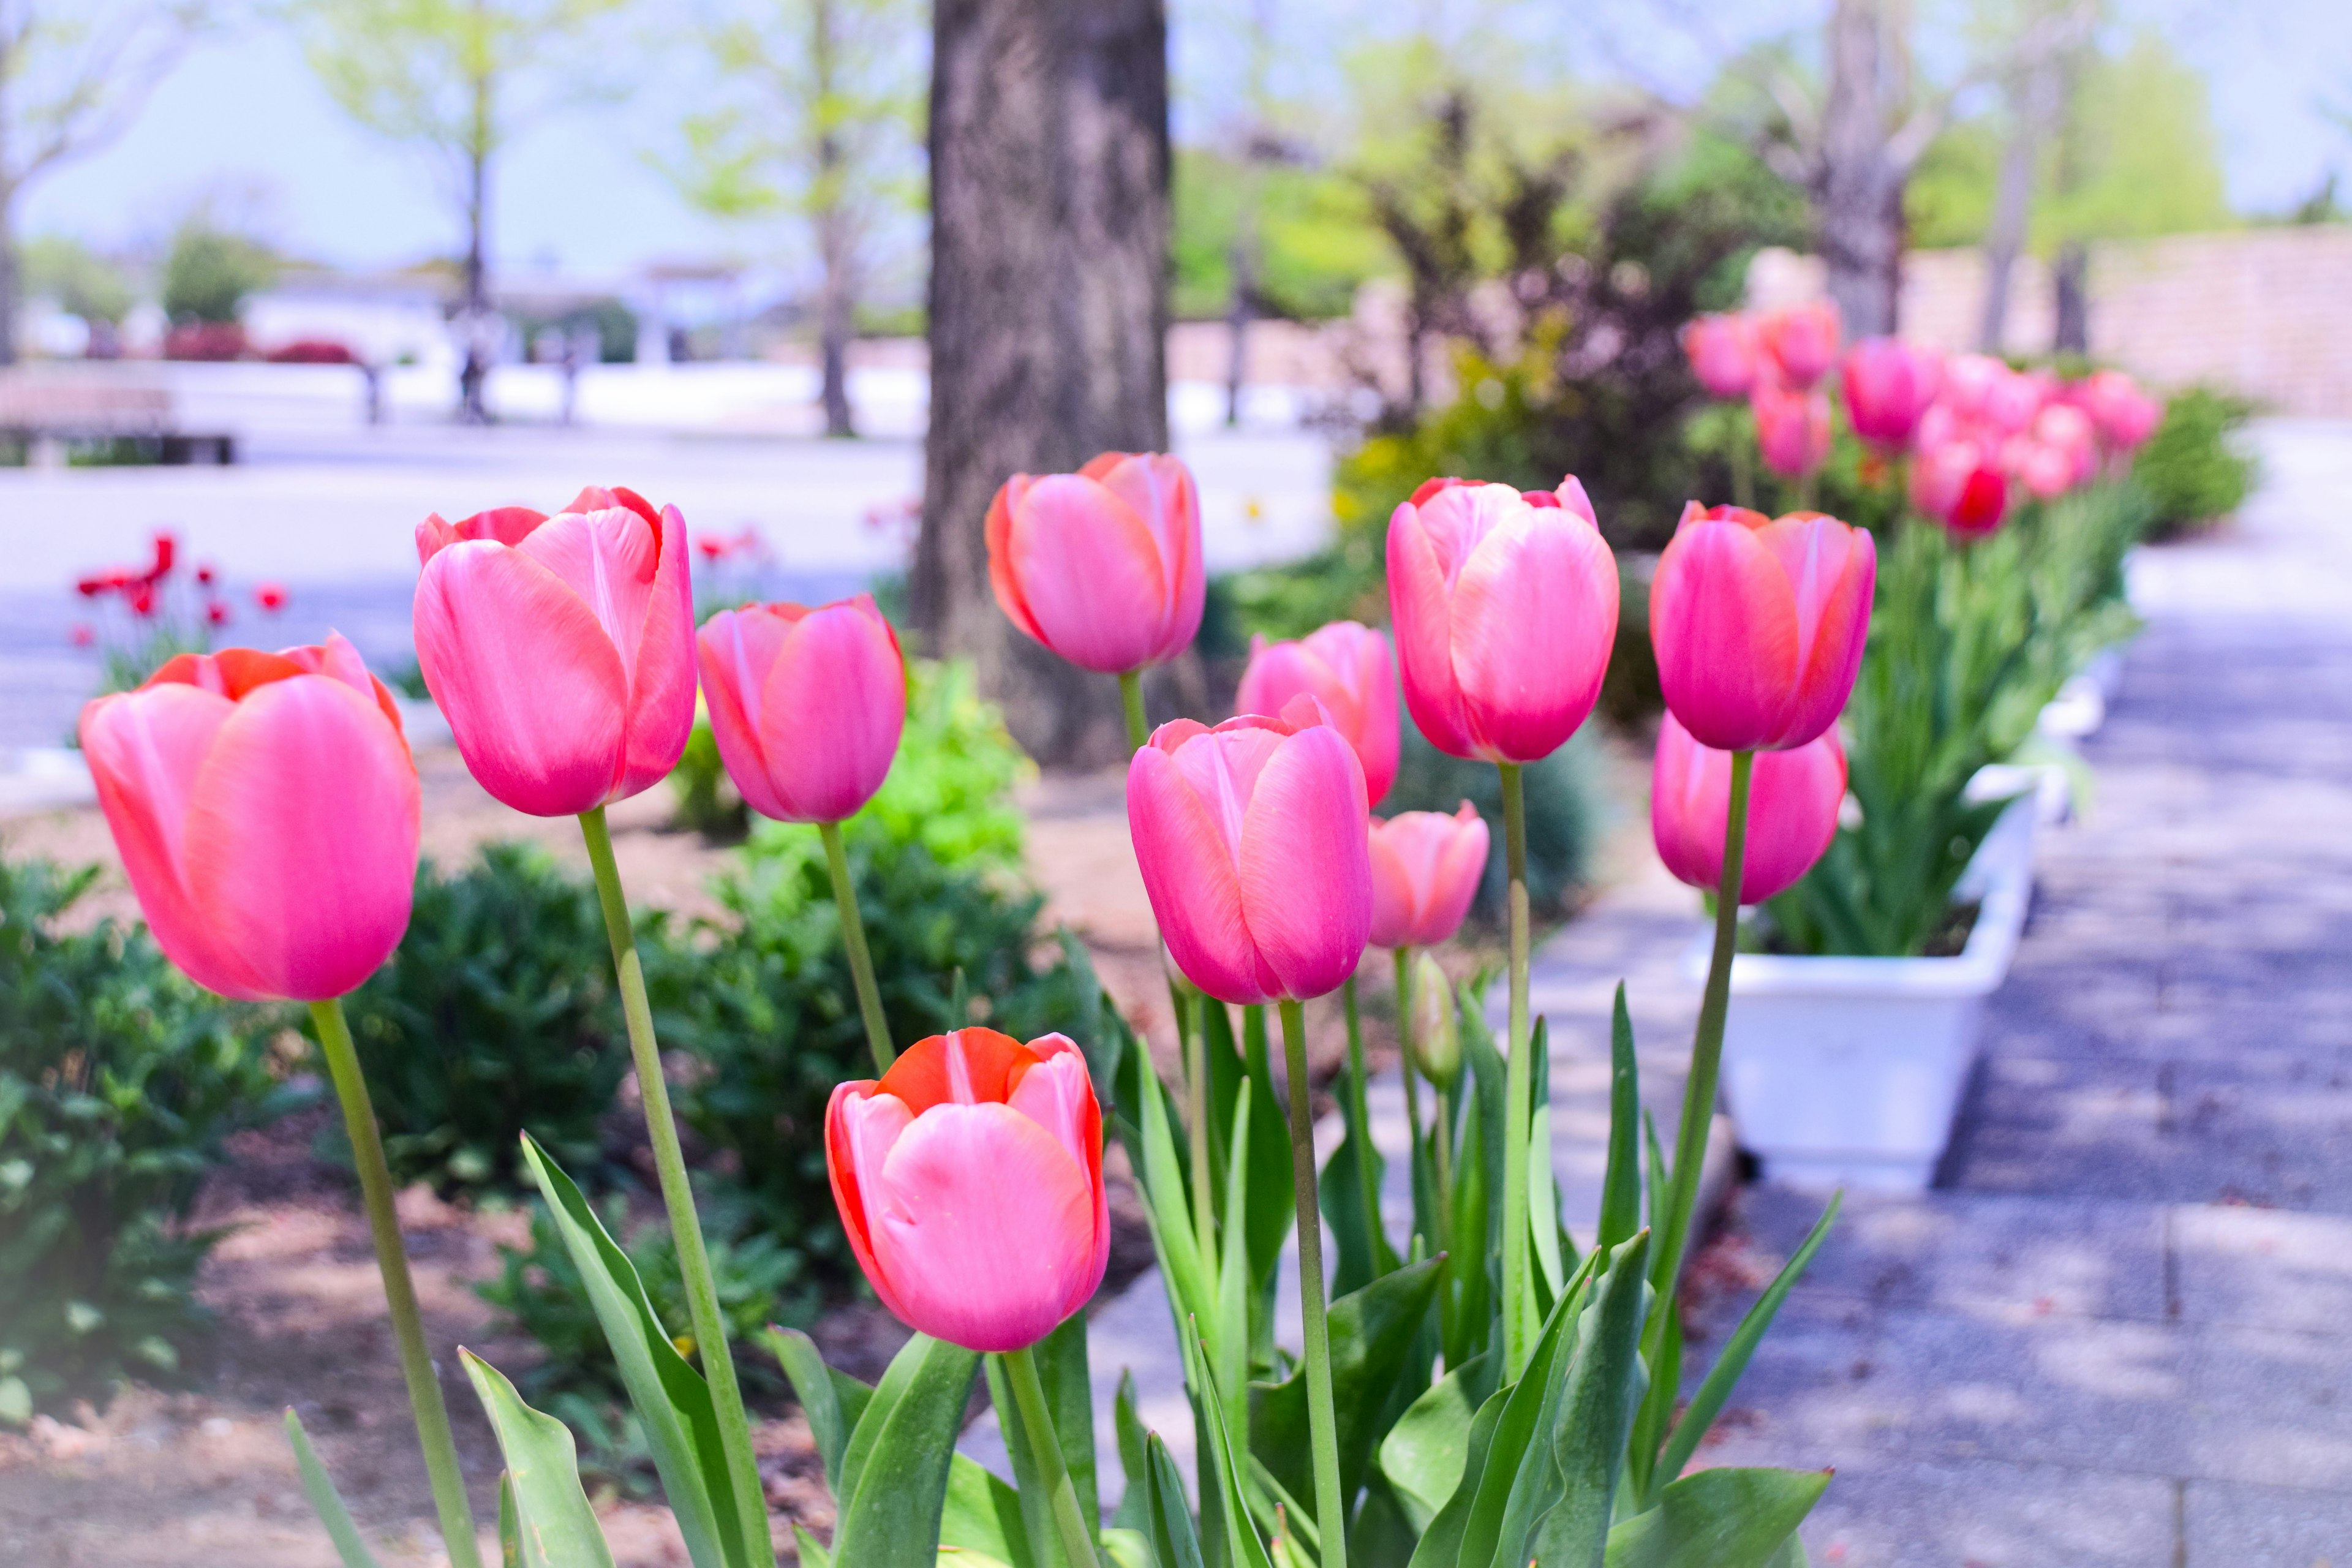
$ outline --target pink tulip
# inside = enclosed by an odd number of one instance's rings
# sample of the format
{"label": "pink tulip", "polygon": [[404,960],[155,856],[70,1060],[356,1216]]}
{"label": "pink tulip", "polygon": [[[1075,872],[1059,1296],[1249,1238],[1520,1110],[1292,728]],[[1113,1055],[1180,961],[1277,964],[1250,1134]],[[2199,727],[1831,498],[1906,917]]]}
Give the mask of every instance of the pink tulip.
{"label": "pink tulip", "polygon": [[[1753,763],[1739,895],[1741,904],[1759,904],[1794,885],[1824,853],[1835,834],[1847,781],[1846,760],[1833,726],[1802,747],[1758,754]],[[1685,884],[1712,890],[1721,886],[1729,798],[1732,754],[1698,744],[1670,712],[1663,719],[1654,766],[1652,813],[1654,843],[1666,869]]]}
{"label": "pink tulip", "polygon": [[906,704],[906,672],[895,634],[868,595],[811,609],[793,604],[754,605],[714,615],[697,635],[702,684],[719,754],[745,803],[765,816],[789,822],[835,822],[854,816],[884,784],[900,741]]}
{"label": "pink tulip", "polygon": [[345,639],[331,635],[325,644],[271,654],[244,648],[174,657],[134,691],[99,698],[83,709],[79,733],[103,811],[144,914],[164,952],[197,983],[232,999],[317,1001],[344,994],[365,980],[397,945],[408,924],[422,818],[419,782],[392,698]]}
{"label": "pink tulip", "polygon": [[1581,485],[1570,475],[1555,492],[1519,493],[1507,486],[1432,480],[1392,515],[1386,549],[1391,604],[1407,706],[1423,734],[1449,755],[1496,762],[1535,762],[1559,747],[1585,719],[1598,695],[1615,633],[1620,587],[1613,556],[1601,537]]}
{"label": "pink tulip", "polygon": [[2002,366],[2000,374],[1992,380],[1984,400],[1983,421],[2004,437],[2016,435],[2030,428],[2047,397],[2045,386],[2034,377]]}
{"label": "pink tulip", "polygon": [[1372,881],[1371,945],[1386,947],[1431,946],[1449,940],[1463,923],[1481,881],[1488,858],[1489,836],[1487,826],[1466,800],[1454,815],[1426,811],[1405,812],[1387,819],[1374,818],[1370,822],[1369,847]]}
{"label": "pink tulip", "polygon": [[1999,529],[2008,505],[2008,482],[2000,469],[1988,461],[1974,442],[1957,440],[1937,447],[1922,448],[1911,464],[1910,494],[1916,508],[1963,538],[1981,537]]}
{"label": "pink tulip", "polygon": [[1760,348],[1754,321],[1744,313],[1729,312],[1699,315],[1685,324],[1678,337],[1696,377],[1710,395],[1723,400],[1746,396],[1757,380]]}
{"label": "pink tulip", "polygon": [[1872,535],[1820,513],[1798,512],[1771,521],[1738,508],[1703,509],[1687,505],[1676,533],[1660,558],[1651,591],[1652,635],[1665,702],[1678,720],[1704,743],[1720,750],[1786,750],[1804,745],[1826,731],[1843,710],[1856,675],[1866,637],[1876,565]]}
{"label": "pink tulip", "polygon": [[1193,479],[1179,458],[1159,454],[1104,453],[1070,475],[1013,476],[996,493],[984,521],[991,582],[1001,607],[1023,631],[1073,664],[1103,673],[1123,674],[1173,658],[1191,643],[1199,626],[1206,595],[1200,511]]}
{"label": "pink tulip", "polygon": [[1936,351],[1893,337],[1876,337],[1860,341],[1846,353],[1840,378],[1849,417],[1857,437],[1885,452],[1897,452],[1908,444],[1935,397],[1941,380],[1941,357]]}
{"label": "pink tulip", "polygon": [[1101,1159],[1101,1117],[1082,1053],[1067,1037],[1052,1033],[1025,1045],[994,1030],[973,1027],[920,1040],[900,1056],[881,1079],[845,1082],[834,1089],[824,1120],[826,1157],[835,1199],[856,1259],[882,1303],[916,1331],[984,1353],[1020,1350],[1045,1337],[1091,1300],[1106,1271],[1109,1234]]}
{"label": "pink tulip", "polygon": [[1399,765],[1400,725],[1395,668],[1385,636],[1350,620],[1328,624],[1303,639],[1271,644],[1254,637],[1251,657],[1239,685],[1235,707],[1243,713],[1276,714],[1297,695],[1310,694],[1322,703],[1328,722],[1352,745],[1363,768],[1370,805],[1377,805],[1390,789]]}
{"label": "pink tulip", "polygon": [[2113,452],[2130,452],[2147,440],[2161,419],[2162,406],[2145,394],[2130,375],[2112,369],[2094,373],[2081,385],[2079,395],[2103,444]]}
{"label": "pink tulip", "polygon": [[433,515],[416,531],[424,571],[415,594],[415,627],[420,668],[472,774],[491,795],[515,809],[541,816],[572,815],[635,795],[669,774],[693,727],[695,689],[694,621],[684,521],[674,506],[656,511],[634,491],[590,487],[553,519],[519,508],[485,512],[453,524]]}
{"label": "pink tulip", "polygon": [[1824,298],[1765,312],[1758,321],[1758,332],[1762,350],[1784,384],[1799,390],[1810,390],[1829,370],[1836,360],[1842,331],[1840,313],[1834,302]]}
{"label": "pink tulip", "polygon": [[1939,399],[1961,422],[1983,421],[1996,388],[2011,374],[2004,363],[1983,353],[1966,353],[1946,361]]}
{"label": "pink tulip", "polygon": [[1759,450],[1768,467],[1786,478],[1799,478],[1819,467],[1828,455],[1832,439],[1832,407],[1827,395],[1821,390],[1799,391],[1765,379],[1749,395],[1757,428]]}
{"label": "pink tulip", "polygon": [[1362,768],[1354,752],[1309,696],[1295,697],[1279,717],[1245,714],[1208,730],[1190,720],[1163,725],[1131,760],[1127,790],[1130,833],[1150,901],[1171,956],[1192,984],[1223,1001],[1244,1005],[1324,995],[1353,973],[1368,940],[1372,900]]}

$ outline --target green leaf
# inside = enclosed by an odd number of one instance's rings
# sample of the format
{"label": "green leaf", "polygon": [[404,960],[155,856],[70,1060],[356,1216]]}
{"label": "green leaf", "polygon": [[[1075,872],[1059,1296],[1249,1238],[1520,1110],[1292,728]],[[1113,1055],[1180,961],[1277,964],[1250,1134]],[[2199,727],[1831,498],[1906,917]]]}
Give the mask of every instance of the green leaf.
{"label": "green leaf", "polygon": [[1684,1478],[1663,1489],[1658,1507],[1622,1521],[1609,1533],[1605,1568],[1768,1568],[1829,1484],[1832,1473],[1756,1468],[1713,1468]]}
{"label": "green leaf", "polygon": [[[547,1204],[549,1214],[583,1282],[645,1435],[667,1498],[696,1568],[751,1568],[772,1562],[764,1533],[765,1499],[739,1500],[734,1496],[711,1397],[705,1378],[684,1358],[661,1323],[628,1257],[609,1235],[574,1184],[528,1133],[522,1135],[523,1154]],[[762,1520],[760,1540],[746,1539],[746,1516]]]}
{"label": "green leaf", "polygon": [[1552,1436],[1559,1479],[1559,1499],[1535,1533],[1535,1554],[1543,1568],[1601,1568],[1632,1422],[1640,1401],[1644,1370],[1639,1353],[1648,1288],[1643,1270],[1651,1234],[1643,1230],[1613,1250],[1590,1301],[1581,1310]]}
{"label": "green leaf", "polygon": [[1248,1303],[1252,1282],[1246,1220],[1252,1182],[1248,1158],[1250,1131],[1255,1120],[1253,1102],[1245,1095],[1238,1097],[1230,1139],[1224,1186],[1226,1216],[1216,1278],[1216,1315],[1209,1331],[1213,1352],[1212,1362],[1227,1401],[1226,1416],[1229,1429],[1245,1430],[1249,1418],[1246,1390],[1251,1335]]}
{"label": "green leaf", "polygon": [[1273,1568],[1265,1546],[1246,1514],[1246,1485],[1224,1419],[1214,1375],[1206,1361],[1207,1351],[1195,1322],[1187,1322],[1182,1329],[1182,1346],[1187,1362],[1188,1380],[1197,1391],[1196,1414],[1205,1443],[1198,1463],[1209,1479],[1203,1488],[1216,1492],[1225,1534],[1225,1563],[1232,1568]]}
{"label": "green leaf", "polygon": [[1416,1532],[1423,1532],[1460,1485],[1467,1458],[1470,1430],[1482,1405],[1493,1393],[1500,1358],[1487,1352],[1454,1370],[1416,1399],[1381,1443],[1378,1463]]}
{"label": "green leaf", "polygon": [[1358,1097],[1350,1068],[1344,1067],[1332,1089],[1340,1108],[1345,1130],[1339,1146],[1322,1169],[1318,1187],[1319,1205],[1332,1231],[1336,1254],[1330,1289],[1335,1296],[1351,1292],[1397,1267],[1398,1258],[1383,1229],[1368,1234],[1359,1160],[1369,1159],[1376,1201],[1386,1163],[1372,1144],[1370,1130],[1357,1116]]}
{"label": "green leaf", "polygon": [[1530,1047],[1538,1090],[1531,1112],[1527,1174],[1531,1255],[1538,1268],[1529,1276],[1539,1290],[1539,1315],[1548,1312],[1564,1286],[1567,1272],[1560,1246],[1557,1177],[1551,1161],[1551,1124],[1548,1089],[1548,1019],[1538,1018],[1534,1026]]}
{"label": "green leaf", "polygon": [[1108,1526],[1101,1533],[1101,1545],[1110,1568],[1156,1568],[1150,1539],[1139,1530]]}
{"label": "green leaf", "polygon": [[331,1479],[316,1455],[294,1409],[288,1408],[283,1421],[304,1490],[345,1568],[379,1568],[376,1563]]}
{"label": "green leaf", "polygon": [[[1286,1120],[1272,1086],[1268,1043],[1262,1008],[1248,1009],[1244,1038],[1237,1047],[1225,1005],[1204,997],[1205,1044],[1210,1070],[1212,1146],[1230,1150],[1241,1103],[1251,1107],[1247,1142],[1249,1176],[1243,1211],[1253,1285],[1263,1288],[1273,1280],[1296,1217]],[[1233,1201],[1220,1193],[1221,1222],[1228,1223]]]}
{"label": "green leaf", "polygon": [[[1442,1260],[1429,1259],[1399,1269],[1331,1303],[1327,1321],[1342,1496],[1351,1500],[1361,1486],[1373,1452],[1385,1433],[1379,1424],[1402,1370],[1410,1357],[1441,1282]],[[1286,1489],[1301,1499],[1313,1496],[1306,1373],[1303,1368],[1277,1385],[1254,1384],[1250,1391],[1250,1448]]]}
{"label": "green leaf", "polygon": [[574,1439],[563,1424],[526,1405],[503,1374],[461,1347],[459,1357],[493,1426],[512,1487],[513,1510],[521,1568],[611,1568],[613,1559],[579,1479]]}
{"label": "green leaf", "polygon": [[973,1563],[977,1557],[1012,1568],[1037,1568],[1021,1493],[960,1452],[951,1460],[938,1544],[942,1552],[960,1552],[959,1563]]}
{"label": "green leaf", "polygon": [[1728,1398],[1789,1293],[1822,1246],[1842,1205],[1843,1192],[1834,1195],[1804,1242],[1744,1317],[1665,1442],[1655,1473],[1671,1483],[1680,1474]]}
{"label": "green leaf", "polygon": [[1160,1438],[1154,1433],[1147,1438],[1147,1453],[1140,1479],[1145,1500],[1145,1531],[1159,1568],[1203,1568],[1202,1555],[1176,1467]]}
{"label": "green leaf", "polygon": [[802,1568],[831,1568],[831,1549],[819,1542],[802,1525],[795,1521],[793,1527],[796,1549]]}
{"label": "green leaf", "polygon": [[522,1538],[511,1473],[501,1469],[499,1485],[498,1531],[501,1568],[520,1568],[522,1558]]}
{"label": "green leaf", "polygon": [[770,1327],[760,1337],[782,1367],[808,1422],[822,1461],[827,1485],[838,1500],[841,1489],[841,1470],[848,1439],[872,1396],[872,1389],[860,1381],[828,1367],[812,1339],[803,1331]]}
{"label": "green leaf", "polygon": [[[1557,1406],[1558,1384],[1553,1374],[1564,1323],[1579,1292],[1572,1289],[1548,1319],[1532,1349],[1522,1378],[1497,1396],[1505,1401],[1491,1437],[1461,1537],[1458,1568],[1513,1568],[1523,1560],[1516,1539],[1506,1542],[1506,1522],[1516,1523],[1521,1535],[1529,1521],[1511,1519],[1514,1492],[1525,1495],[1539,1479],[1540,1472],[1556,1468],[1548,1417]],[[1528,1472],[1528,1489],[1521,1488],[1522,1472]],[[1474,1479],[1465,1469],[1465,1486]]]}
{"label": "green leaf", "polygon": [[1454,1169],[1450,1240],[1444,1258],[1445,1279],[1441,1296],[1440,1315],[1443,1352],[1448,1365],[1464,1363],[1483,1352],[1493,1340],[1496,1327],[1492,1275],[1494,1216],[1487,1177],[1491,1165],[1486,1150],[1486,1121],[1474,1110],[1465,1121],[1465,1134]]}
{"label": "green leaf", "polygon": [[[1085,1317],[1076,1313],[1033,1350],[1064,1461],[1084,1515],[1091,1521],[1100,1516]],[[991,1356],[983,1362],[992,1400],[1013,1467],[1028,1541],[1036,1546],[1040,1568],[1066,1563],[1047,1489],[1000,1359]]]}
{"label": "green leaf", "polygon": [[1157,1075],[1146,1062],[1139,1077],[1141,1164],[1138,1172],[1155,1249],[1177,1315],[1213,1320],[1215,1305],[1192,1226],[1188,1186],[1177,1156],[1177,1142]]}
{"label": "green leaf", "polygon": [[1492,1447],[1495,1434],[1513,1390],[1500,1388],[1482,1404],[1471,1425],[1465,1447],[1461,1479],[1451,1496],[1423,1533],[1410,1561],[1409,1568],[1457,1568],[1462,1562],[1460,1549]]}
{"label": "green leaf", "polygon": [[858,1568],[934,1568],[954,1447],[979,1359],[978,1353],[919,1333],[895,1357],[853,1433],[845,1452],[833,1555]]}
{"label": "green leaf", "polygon": [[1127,1489],[1113,1516],[1114,1526],[1139,1531],[1146,1528],[1147,1489],[1147,1453],[1149,1436],[1137,1415],[1135,1384],[1130,1371],[1123,1368],[1114,1398],[1114,1428]]}
{"label": "green leaf", "polygon": [[1611,1107],[1610,1132],[1597,1245],[1604,1252],[1612,1251],[1639,1227],[1642,1199],[1639,1147],[1641,1112],[1638,1091],[1638,1068],[1624,984],[1621,981],[1616,989],[1612,1010]]}

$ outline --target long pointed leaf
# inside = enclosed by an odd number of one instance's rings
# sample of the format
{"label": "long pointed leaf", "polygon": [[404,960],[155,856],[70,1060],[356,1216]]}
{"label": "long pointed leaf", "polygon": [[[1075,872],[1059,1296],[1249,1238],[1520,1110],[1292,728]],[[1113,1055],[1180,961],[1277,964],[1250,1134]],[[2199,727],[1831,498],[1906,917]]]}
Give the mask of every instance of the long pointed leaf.
{"label": "long pointed leaf", "polygon": [[1014,1489],[960,1452],[950,1463],[939,1542],[941,1552],[956,1552],[959,1563],[978,1568],[978,1558],[1003,1564],[1007,1568],[1039,1568],[1020,1496]]}
{"label": "long pointed leaf", "polygon": [[1556,1468],[1546,1415],[1558,1400],[1554,1375],[1561,1338],[1562,1325],[1575,1303],[1573,1290],[1548,1319],[1532,1347],[1523,1376],[1507,1391],[1505,1405],[1495,1427],[1471,1508],[1463,1530],[1458,1561],[1460,1568],[1517,1568],[1517,1543],[1511,1543],[1511,1555],[1498,1558],[1497,1548],[1504,1545],[1505,1521],[1523,1471],[1531,1465],[1540,1469]]}
{"label": "long pointed leaf", "polygon": [[1147,1529],[1147,1456],[1149,1434],[1142,1425],[1136,1409],[1136,1387],[1131,1373],[1123,1368],[1114,1398],[1114,1429],[1122,1468],[1126,1480],[1124,1495],[1114,1513],[1113,1526],[1139,1531]]}
{"label": "long pointed leaf", "polygon": [[1246,1512],[1246,1481],[1223,1420],[1213,1373],[1206,1363],[1206,1351],[1196,1324],[1185,1324],[1183,1348],[1190,1373],[1201,1394],[1195,1402],[1206,1444],[1200,1457],[1200,1466],[1210,1479],[1203,1483],[1204,1493],[1213,1486],[1217,1494],[1225,1534],[1227,1563],[1237,1568],[1273,1568],[1265,1547]]}
{"label": "long pointed leaf", "polygon": [[1202,1553],[1176,1468],[1161,1438],[1153,1433],[1148,1436],[1144,1472],[1138,1481],[1145,1496],[1146,1523],[1142,1528],[1150,1540],[1158,1568],[1203,1568]]}
{"label": "long pointed leaf", "polygon": [[491,1423],[510,1479],[521,1568],[611,1568],[613,1558],[578,1477],[575,1441],[562,1423],[527,1405],[502,1373],[461,1347],[459,1357]]}
{"label": "long pointed leaf", "polygon": [[1642,1198],[1639,1146],[1641,1116],[1638,1089],[1638,1066],[1624,984],[1619,982],[1612,1005],[1611,1110],[1609,1142],[1597,1245],[1604,1252],[1612,1251],[1639,1227]]}
{"label": "long pointed leaf", "polygon": [[1248,1152],[1255,1108],[1246,1095],[1239,1097],[1233,1122],[1224,1184],[1227,1197],[1217,1275],[1216,1316],[1209,1333],[1215,1351],[1213,1361],[1221,1390],[1224,1391],[1228,1429],[1239,1433],[1245,1449],[1249,1417],[1246,1393],[1251,1336],[1248,1304],[1252,1282],[1246,1220],[1251,1185]]}
{"label": "long pointed leaf", "polygon": [[857,1568],[934,1568],[954,1449],[979,1358],[976,1352],[919,1334],[895,1358],[851,1438],[843,1467],[847,1496],[840,1500],[833,1556]]}
{"label": "long pointed leaf", "polygon": [[[1084,1515],[1090,1521],[1099,1518],[1089,1371],[1084,1314],[1075,1314],[1033,1350],[1064,1461]],[[984,1360],[985,1374],[1003,1440],[1013,1467],[1022,1517],[1042,1568],[1066,1563],[1043,1473],[998,1357]]]}
{"label": "long pointed leaf", "polygon": [[[1342,1495],[1351,1500],[1363,1481],[1373,1451],[1386,1433],[1379,1424],[1401,1370],[1411,1355],[1441,1281],[1442,1260],[1431,1259],[1401,1268],[1333,1302],[1327,1318]],[[1249,1447],[1285,1487],[1297,1497],[1312,1497],[1307,1375],[1302,1369],[1279,1384],[1251,1385]]]}
{"label": "long pointed leaf", "polygon": [[1465,1446],[1462,1476],[1452,1495],[1425,1529],[1410,1560],[1409,1568],[1460,1568],[1464,1538],[1492,1451],[1494,1436],[1514,1389],[1503,1387],[1488,1396],[1473,1419]]}
{"label": "long pointed leaf", "polygon": [[1378,1452],[1378,1463],[1416,1533],[1424,1531],[1461,1483],[1467,1455],[1470,1429],[1481,1406],[1493,1392],[1500,1359],[1488,1352],[1454,1370],[1414,1401],[1384,1438]]}
{"label": "long pointed leaf", "polygon": [[1535,1554],[1542,1568],[1601,1568],[1631,1425],[1642,1395],[1643,1369],[1638,1352],[1648,1286],[1643,1274],[1651,1234],[1643,1230],[1618,1247],[1580,1320],[1552,1437],[1560,1478],[1560,1496],[1535,1535]]}
{"label": "long pointed leaf", "polygon": [[1832,1473],[1764,1469],[1717,1468],[1700,1471],[1664,1488],[1658,1507],[1620,1522],[1609,1534],[1605,1568],[1767,1568],[1827,1487]]}
{"label": "long pointed leaf", "polygon": [[326,1469],[317,1457],[293,1408],[288,1407],[283,1423],[296,1459],[302,1487],[345,1568],[379,1568]]}

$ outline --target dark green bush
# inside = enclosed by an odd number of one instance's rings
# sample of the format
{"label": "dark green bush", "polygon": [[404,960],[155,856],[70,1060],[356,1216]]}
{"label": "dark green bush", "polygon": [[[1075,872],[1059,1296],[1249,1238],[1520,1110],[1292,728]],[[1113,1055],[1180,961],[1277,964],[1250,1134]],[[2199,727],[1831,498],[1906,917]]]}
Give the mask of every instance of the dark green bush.
{"label": "dark green bush", "polygon": [[219,1234],[185,1226],[203,1174],[221,1161],[227,1134],[274,1116],[287,1105],[262,1044],[267,1015],[228,1005],[197,989],[171,967],[143,930],[106,921],[83,932],[59,932],[56,923],[92,885],[96,868],[67,872],[44,860],[0,862],[0,1421],[16,1422],[80,1397],[99,1398],[125,1376],[168,1383],[185,1377],[209,1322],[192,1293],[194,1272]]}
{"label": "dark green bush", "polygon": [[2168,401],[2162,421],[2135,458],[2132,474],[2147,494],[2155,512],[2147,536],[2159,541],[2190,532],[2232,513],[2250,494],[2259,474],[2255,459],[2236,448],[2235,438],[2254,410],[2252,402],[2209,387],[2195,386],[2178,393]]}
{"label": "dark green bush", "polygon": [[[609,945],[594,889],[534,845],[486,845],[477,864],[446,877],[429,862],[419,868],[411,927],[389,963],[349,999],[351,1023],[396,1179],[430,1182],[443,1194],[528,1187],[519,1165],[518,1133],[526,1128],[577,1178],[593,1181],[604,1164],[598,1128],[629,1065]],[[659,921],[647,917],[640,939],[655,949],[665,940]]]}

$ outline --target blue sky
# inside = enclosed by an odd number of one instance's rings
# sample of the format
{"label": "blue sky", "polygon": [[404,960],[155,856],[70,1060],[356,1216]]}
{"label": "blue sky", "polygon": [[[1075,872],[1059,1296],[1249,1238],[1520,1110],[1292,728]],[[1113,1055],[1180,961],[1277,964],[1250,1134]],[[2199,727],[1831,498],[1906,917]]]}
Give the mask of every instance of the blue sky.
{"label": "blue sky", "polygon": [[[206,192],[290,250],[348,266],[392,265],[456,249],[454,225],[422,161],[350,125],[319,87],[284,34],[262,26],[195,49],[157,92],[131,131],[107,151],[58,173],[27,195],[19,232],[63,231],[107,247],[134,245],[166,232]],[[2329,0],[2119,0],[2121,20],[2160,26],[2184,56],[2209,73],[2231,198],[2242,210],[2277,210],[2308,193],[2331,165],[2344,172],[2346,198],[2352,201],[2352,140],[2321,112],[2326,101],[2352,110],[2352,5]],[[653,260],[772,253],[777,237],[732,228],[693,213],[645,160],[657,110],[648,95],[635,102],[577,108],[545,120],[511,147],[494,194],[497,254],[507,267],[552,264],[572,274],[616,275]],[[1688,0],[1605,0],[1582,8],[1607,46],[1580,51],[1577,37],[1559,39],[1564,59],[1586,54],[1580,74],[1609,75],[1609,58],[1639,58],[1648,74],[1672,80],[1694,71],[1691,50],[1654,18]],[[1200,97],[1186,89],[1185,68],[1213,75],[1220,30],[1252,0],[1176,0],[1180,121]],[[1347,0],[1273,0],[1288,47],[1328,58],[1327,18]],[[1773,31],[1820,14],[1819,0],[1747,0],[1717,9],[1731,32]],[[1417,7],[1369,5],[1408,20]],[[1474,18],[1482,0],[1454,9]]]}

